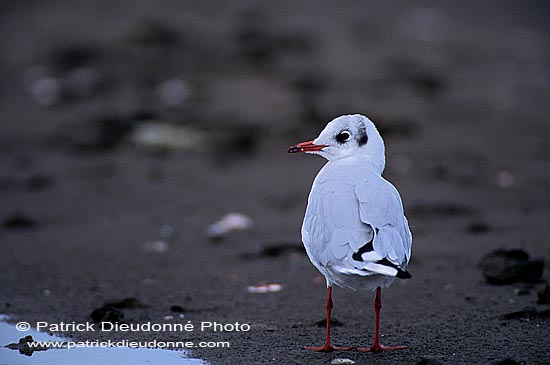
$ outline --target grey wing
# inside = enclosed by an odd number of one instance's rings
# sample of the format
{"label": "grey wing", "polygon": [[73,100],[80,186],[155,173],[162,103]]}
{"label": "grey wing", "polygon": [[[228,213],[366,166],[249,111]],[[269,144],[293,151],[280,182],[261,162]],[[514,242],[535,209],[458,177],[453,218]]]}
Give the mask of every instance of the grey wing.
{"label": "grey wing", "polygon": [[[360,218],[360,203],[356,196],[354,185],[342,183],[341,181],[329,180],[315,185],[310,195],[302,229],[302,238],[308,254],[312,262],[330,281],[341,284],[341,280],[338,276],[342,274],[354,274],[367,275],[367,271],[359,271],[362,269],[352,263],[352,256],[373,239],[374,233],[372,226],[362,222]],[[377,260],[383,258],[376,255]]]}
{"label": "grey wing", "polygon": [[397,190],[393,185],[383,178],[377,179],[369,179],[363,181],[355,187],[355,193],[360,205],[360,218],[362,222],[371,226],[375,231],[373,246],[374,251],[394,265],[404,269],[410,259],[411,248],[412,244],[412,237],[407,220],[404,214],[401,198]]}

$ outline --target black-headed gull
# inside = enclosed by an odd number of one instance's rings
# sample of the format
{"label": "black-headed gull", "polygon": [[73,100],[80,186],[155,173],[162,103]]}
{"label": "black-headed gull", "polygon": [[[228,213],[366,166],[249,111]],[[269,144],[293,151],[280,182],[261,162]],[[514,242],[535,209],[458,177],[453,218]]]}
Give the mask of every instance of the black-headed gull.
{"label": "black-headed gull", "polygon": [[381,176],[385,166],[385,152],[383,140],[373,123],[367,117],[356,114],[338,117],[331,121],[316,139],[298,144],[289,148],[288,153],[302,152],[320,155],[328,160],[313,182],[302,227],[302,239],[309,258],[313,264],[326,278],[327,286],[326,315],[327,319],[325,345],[318,347],[304,347],[309,350],[322,351],[345,350],[353,349],[333,347],[330,341],[330,322],[332,306],[332,284],[353,289],[376,289],[375,306],[375,337],[372,346],[355,348],[360,351],[370,352],[403,349],[407,346],[383,347],[379,341],[379,320],[381,305],[381,289],[390,285],[397,278],[407,279],[412,276],[405,270],[411,255],[412,236],[403,209],[401,198],[396,188]]}

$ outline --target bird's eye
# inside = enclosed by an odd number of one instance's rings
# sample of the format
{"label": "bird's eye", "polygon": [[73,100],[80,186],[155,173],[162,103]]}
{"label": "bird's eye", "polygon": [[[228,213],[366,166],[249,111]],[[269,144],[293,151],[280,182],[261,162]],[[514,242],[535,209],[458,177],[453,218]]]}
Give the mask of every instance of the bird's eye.
{"label": "bird's eye", "polygon": [[346,142],[350,137],[351,136],[350,132],[346,131],[342,131],[335,137],[337,141],[337,142],[342,143]]}

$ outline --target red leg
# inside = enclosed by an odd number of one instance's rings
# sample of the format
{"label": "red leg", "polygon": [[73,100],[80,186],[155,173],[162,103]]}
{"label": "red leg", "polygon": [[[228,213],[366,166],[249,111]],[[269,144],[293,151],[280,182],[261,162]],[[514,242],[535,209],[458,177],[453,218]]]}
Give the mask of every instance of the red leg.
{"label": "red leg", "polygon": [[325,352],[337,351],[341,351],[352,350],[352,348],[340,347],[332,347],[330,340],[330,331],[331,311],[333,307],[332,298],[332,287],[328,285],[327,289],[326,310],[326,339],[324,345],[319,347],[309,346],[304,346],[304,349],[309,350]]}
{"label": "red leg", "polygon": [[374,303],[375,313],[375,337],[372,346],[368,347],[357,347],[357,350],[363,352],[376,352],[385,351],[406,349],[408,346],[400,346],[386,347],[381,345],[379,339],[380,331],[379,333],[380,317],[380,311],[382,306],[381,303],[381,289],[379,286],[376,291],[376,295]]}

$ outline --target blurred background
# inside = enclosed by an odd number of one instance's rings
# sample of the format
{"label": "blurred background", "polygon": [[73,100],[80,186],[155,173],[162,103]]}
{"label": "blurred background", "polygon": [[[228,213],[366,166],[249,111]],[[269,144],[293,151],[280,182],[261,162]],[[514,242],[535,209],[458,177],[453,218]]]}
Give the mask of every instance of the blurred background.
{"label": "blurred background", "polygon": [[[488,293],[475,263],[491,249],[521,247],[536,257],[549,258],[547,227],[550,216],[550,67],[550,3],[543,1],[378,1],[360,2],[298,1],[276,2],[242,1],[21,1],[0,3],[0,116],[0,167],[1,311],[39,318],[82,320],[107,298],[137,297],[149,308],[128,317],[136,322],[169,314],[171,305],[211,310],[208,315],[229,318],[234,304],[253,304],[246,314],[259,320],[274,307],[297,300],[289,321],[322,303],[323,284],[301,251],[300,227],[311,182],[323,162],[319,157],[286,155],[287,146],[316,136],[331,119],[342,114],[363,113],[376,122],[387,145],[387,176],[400,190],[414,235],[412,272],[419,274],[414,293],[448,290],[451,284],[453,295],[427,296],[427,306],[449,305],[475,291]],[[475,301],[482,319],[516,308],[517,302],[507,302],[512,289]],[[276,299],[258,303],[242,288],[262,282],[281,282],[286,289]],[[243,214],[236,219],[245,232],[214,234],[211,225],[230,212]],[[500,313],[482,311],[495,302],[504,303]],[[520,300],[536,301],[536,288]],[[295,277],[312,277],[300,285]]]}

